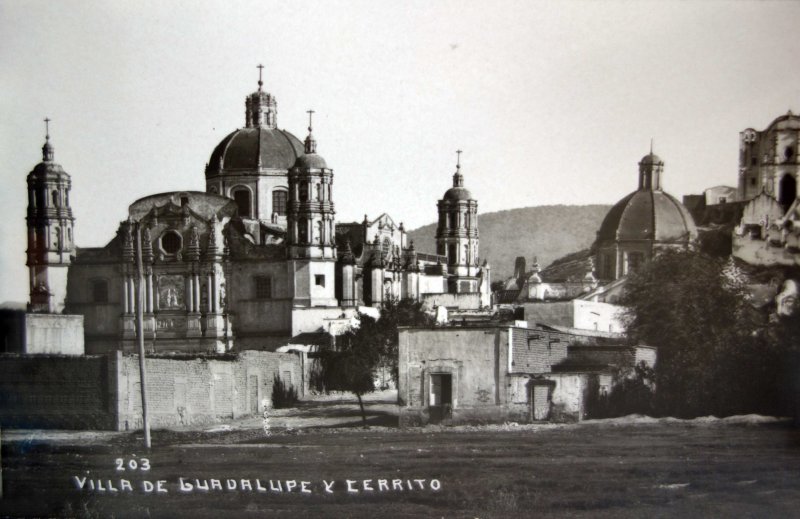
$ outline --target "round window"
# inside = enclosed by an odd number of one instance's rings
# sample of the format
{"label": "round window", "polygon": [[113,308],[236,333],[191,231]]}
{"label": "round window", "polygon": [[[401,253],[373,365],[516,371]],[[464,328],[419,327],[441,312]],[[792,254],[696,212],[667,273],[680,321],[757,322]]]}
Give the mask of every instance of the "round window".
{"label": "round window", "polygon": [[181,248],[182,241],[181,237],[179,233],[175,231],[169,231],[162,235],[161,242],[162,249],[169,254],[174,254],[178,252]]}

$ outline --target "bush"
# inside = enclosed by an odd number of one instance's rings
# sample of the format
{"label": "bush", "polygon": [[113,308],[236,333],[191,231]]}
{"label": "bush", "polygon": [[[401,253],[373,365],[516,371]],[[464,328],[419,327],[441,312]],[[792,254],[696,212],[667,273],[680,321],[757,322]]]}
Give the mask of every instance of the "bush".
{"label": "bush", "polygon": [[284,383],[278,375],[274,376],[272,398],[273,408],[277,409],[293,407],[298,401],[297,390],[292,385]]}
{"label": "bush", "polygon": [[655,415],[653,382],[655,377],[653,369],[642,363],[636,366],[633,376],[624,377],[616,376],[614,385],[608,394],[600,395],[595,391],[587,403],[587,413],[590,418],[613,418],[632,414]]}

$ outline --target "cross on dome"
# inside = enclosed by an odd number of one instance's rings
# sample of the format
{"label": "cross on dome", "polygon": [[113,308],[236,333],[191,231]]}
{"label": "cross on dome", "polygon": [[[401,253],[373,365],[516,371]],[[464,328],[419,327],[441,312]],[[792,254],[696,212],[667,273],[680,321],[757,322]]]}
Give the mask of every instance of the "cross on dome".
{"label": "cross on dome", "polygon": [[312,129],[312,117],[315,112],[312,108],[306,111],[309,115],[309,125],[308,127],[309,133],[305,141],[305,153],[308,154],[316,153],[316,141],[313,136]]}
{"label": "cross on dome", "polygon": [[463,176],[460,171],[460,158],[462,151],[460,149],[456,151],[457,155],[457,162],[456,171],[453,177],[453,187],[463,187]]}
{"label": "cross on dome", "polygon": [[43,157],[43,161],[48,162],[53,161],[54,157],[54,150],[52,145],[49,141],[49,123],[52,120],[47,117],[44,120],[46,127],[46,141],[42,148]]}

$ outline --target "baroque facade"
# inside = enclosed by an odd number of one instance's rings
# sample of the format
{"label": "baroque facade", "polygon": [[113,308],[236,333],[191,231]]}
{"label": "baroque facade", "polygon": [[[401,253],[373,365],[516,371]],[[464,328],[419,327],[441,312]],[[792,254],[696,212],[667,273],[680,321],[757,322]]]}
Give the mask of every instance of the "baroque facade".
{"label": "baroque facade", "polygon": [[490,268],[478,258],[477,202],[465,187],[459,160],[452,184],[438,204],[437,254],[417,252],[402,226],[386,214],[359,222],[337,224],[334,200],[334,173],[319,153],[309,118],[309,133],[304,142],[277,126],[277,101],[260,87],[245,100],[245,126],[227,135],[214,149],[205,170],[206,192],[184,191],[155,194],[133,202],[115,237],[102,248],[79,248],[72,243],[72,215],[68,200],[71,178],[55,163],[48,133],[43,160],[29,175],[28,258],[31,281],[31,311],[80,314],[84,317],[86,353],[133,349],[136,337],[135,313],[139,289],[137,259],[142,261],[141,301],[146,349],[158,352],[275,349],[300,333],[328,331],[353,318],[364,306],[379,307],[388,298],[409,298],[423,302],[448,294],[448,303],[482,307],[490,304]]}

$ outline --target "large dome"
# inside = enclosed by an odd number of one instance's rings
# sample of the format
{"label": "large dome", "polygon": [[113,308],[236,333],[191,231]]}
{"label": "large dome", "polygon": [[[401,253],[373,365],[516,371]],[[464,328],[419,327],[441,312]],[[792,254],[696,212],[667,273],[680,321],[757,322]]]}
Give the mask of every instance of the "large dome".
{"label": "large dome", "polygon": [[688,242],[697,239],[697,228],[690,213],[678,200],[663,191],[655,190],[641,189],[630,194],[618,202],[607,214],[598,233],[598,242],[634,240],[653,240],[657,242]]}
{"label": "large dome", "polygon": [[304,154],[303,144],[299,139],[287,131],[262,127],[238,129],[227,136],[215,147],[210,159],[206,171],[207,176],[238,170],[251,170],[259,168],[288,170],[294,165],[298,157]]}

